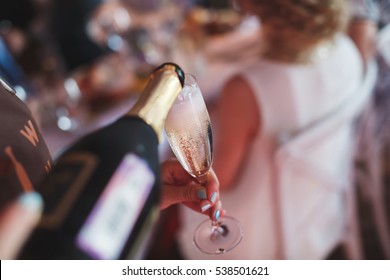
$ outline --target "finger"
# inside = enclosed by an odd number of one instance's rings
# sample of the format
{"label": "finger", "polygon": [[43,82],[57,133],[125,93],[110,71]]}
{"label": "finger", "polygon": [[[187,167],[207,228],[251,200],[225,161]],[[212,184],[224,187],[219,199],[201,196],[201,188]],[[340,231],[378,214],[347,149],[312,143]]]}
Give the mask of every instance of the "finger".
{"label": "finger", "polygon": [[176,158],[172,158],[165,161],[161,164],[161,168],[162,182],[165,184],[176,185],[180,185],[188,184],[192,182],[194,182],[194,178],[185,170]]}
{"label": "finger", "polygon": [[21,195],[18,200],[14,202],[6,208],[4,213],[0,216],[0,259],[14,259],[23,245],[29,235],[40,219],[43,205],[41,196],[34,192],[29,192]]}
{"label": "finger", "polygon": [[208,211],[204,212],[201,211],[201,208],[199,203],[193,202],[184,202],[183,205],[186,205],[184,206],[188,207],[193,210],[199,213],[208,215]]}
{"label": "finger", "polygon": [[200,201],[207,198],[207,193],[205,188],[199,185],[175,186],[167,185],[163,185],[161,195],[160,208],[161,210],[166,208],[173,204],[181,203],[186,202],[197,202],[199,206]]}
{"label": "finger", "polygon": [[209,210],[212,206],[211,202],[207,200],[205,200],[201,202],[200,205],[200,209],[202,213],[208,213]]}
{"label": "finger", "polygon": [[[214,206],[210,207],[204,207],[207,203],[207,201],[203,201],[200,203],[201,204],[192,202],[182,203],[186,206],[192,209],[193,210],[203,214],[208,215],[211,220],[216,221],[217,221],[226,214],[226,211],[222,208],[222,204],[221,201],[217,201],[217,202]],[[202,207],[207,210],[203,211],[202,212]]]}

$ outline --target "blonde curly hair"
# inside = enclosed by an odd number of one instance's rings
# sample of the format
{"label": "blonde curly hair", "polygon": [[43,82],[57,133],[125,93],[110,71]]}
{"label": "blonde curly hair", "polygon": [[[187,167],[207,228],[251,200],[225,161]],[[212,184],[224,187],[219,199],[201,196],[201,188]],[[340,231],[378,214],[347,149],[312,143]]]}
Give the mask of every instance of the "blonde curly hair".
{"label": "blonde curly hair", "polygon": [[250,0],[251,4],[252,12],[257,15],[262,23],[265,38],[267,39],[269,48],[284,47],[293,52],[299,52],[306,49],[312,48],[320,42],[333,38],[336,33],[345,30],[349,16],[347,5],[345,0]]}

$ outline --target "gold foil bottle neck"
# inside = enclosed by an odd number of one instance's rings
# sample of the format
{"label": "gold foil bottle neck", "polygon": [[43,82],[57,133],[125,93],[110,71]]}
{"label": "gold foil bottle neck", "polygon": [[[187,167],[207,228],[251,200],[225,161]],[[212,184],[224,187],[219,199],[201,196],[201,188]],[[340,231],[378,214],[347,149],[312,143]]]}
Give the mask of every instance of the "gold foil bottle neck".
{"label": "gold foil bottle neck", "polygon": [[184,75],[182,69],[174,63],[165,63],[158,68],[151,74],[147,85],[136,103],[132,108],[127,115],[132,116],[137,116],[142,119],[153,128],[157,135],[160,142],[162,142],[163,137],[162,133],[167,115],[177,97],[182,89],[184,81]]}

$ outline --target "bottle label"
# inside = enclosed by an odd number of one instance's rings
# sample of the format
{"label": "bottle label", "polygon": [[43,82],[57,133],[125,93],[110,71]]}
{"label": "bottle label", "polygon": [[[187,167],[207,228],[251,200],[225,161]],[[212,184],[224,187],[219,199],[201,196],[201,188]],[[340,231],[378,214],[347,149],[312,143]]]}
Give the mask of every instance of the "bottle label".
{"label": "bottle label", "polygon": [[72,153],[65,156],[57,163],[55,171],[53,170],[48,179],[42,187],[41,192],[44,197],[45,203],[44,213],[40,222],[39,227],[51,230],[55,230],[60,227],[82,191],[99,163],[99,159],[94,154],[85,152],[80,152],[76,153]]}
{"label": "bottle label", "polygon": [[127,154],[119,165],[113,176],[104,190],[86,221],[80,230],[76,238],[76,242],[80,249],[96,259],[117,259],[120,255],[127,240],[143,208],[155,182],[155,176],[145,161],[133,154]]}

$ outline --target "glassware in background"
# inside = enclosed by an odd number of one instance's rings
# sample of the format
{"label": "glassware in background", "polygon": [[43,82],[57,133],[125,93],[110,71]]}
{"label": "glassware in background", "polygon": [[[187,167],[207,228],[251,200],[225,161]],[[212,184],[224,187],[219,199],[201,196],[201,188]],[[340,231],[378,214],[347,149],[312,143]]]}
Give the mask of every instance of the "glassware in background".
{"label": "glassware in background", "polygon": [[86,106],[82,106],[82,94],[78,85],[77,81],[72,77],[68,77],[63,81],[64,99],[59,102],[56,107],[55,112],[57,127],[63,131],[74,131],[80,127],[83,121],[83,117],[87,112]]}
{"label": "glassware in background", "polygon": [[95,42],[101,46],[106,47],[113,51],[122,51],[125,47],[125,43],[123,40],[122,35],[129,30],[132,23],[132,19],[129,12],[123,4],[117,1],[112,2],[105,2],[97,6],[97,7],[92,14],[89,19],[87,25],[87,33]]}
{"label": "glassware in background", "polygon": [[169,60],[172,56],[172,51],[175,45],[176,34],[181,22],[183,13],[183,9],[185,1],[181,0],[168,0],[162,1],[148,0],[140,1],[125,0],[121,1],[106,2],[100,5],[91,16],[87,27],[88,33],[94,41],[101,45],[121,54],[126,58],[131,60],[138,72],[142,73],[149,73],[151,69],[163,62]]}
{"label": "glassware in background", "polygon": [[37,92],[36,96],[39,107],[38,111],[43,128],[53,128],[58,129],[64,132],[75,132],[79,127],[83,118],[87,113],[87,108],[83,106],[82,97],[81,93],[76,81],[73,76],[73,73],[67,73],[65,69],[63,60],[56,47],[55,43],[46,37],[44,33],[38,35],[36,41],[29,51],[29,61],[35,64],[36,69],[32,69],[29,73],[29,77]]}
{"label": "glassware in background", "polygon": [[[167,117],[165,124],[165,130],[168,141],[175,155],[185,170],[201,184],[205,184],[212,164],[213,149],[211,124],[209,115],[199,87],[194,77],[189,74],[185,74],[185,83],[183,89],[173,105]],[[243,231],[239,222],[235,218],[224,216],[215,221],[206,220],[199,225],[196,230],[194,236],[194,242],[198,249],[203,252],[209,254],[220,254],[228,252],[237,246],[240,242],[243,236]]]}

